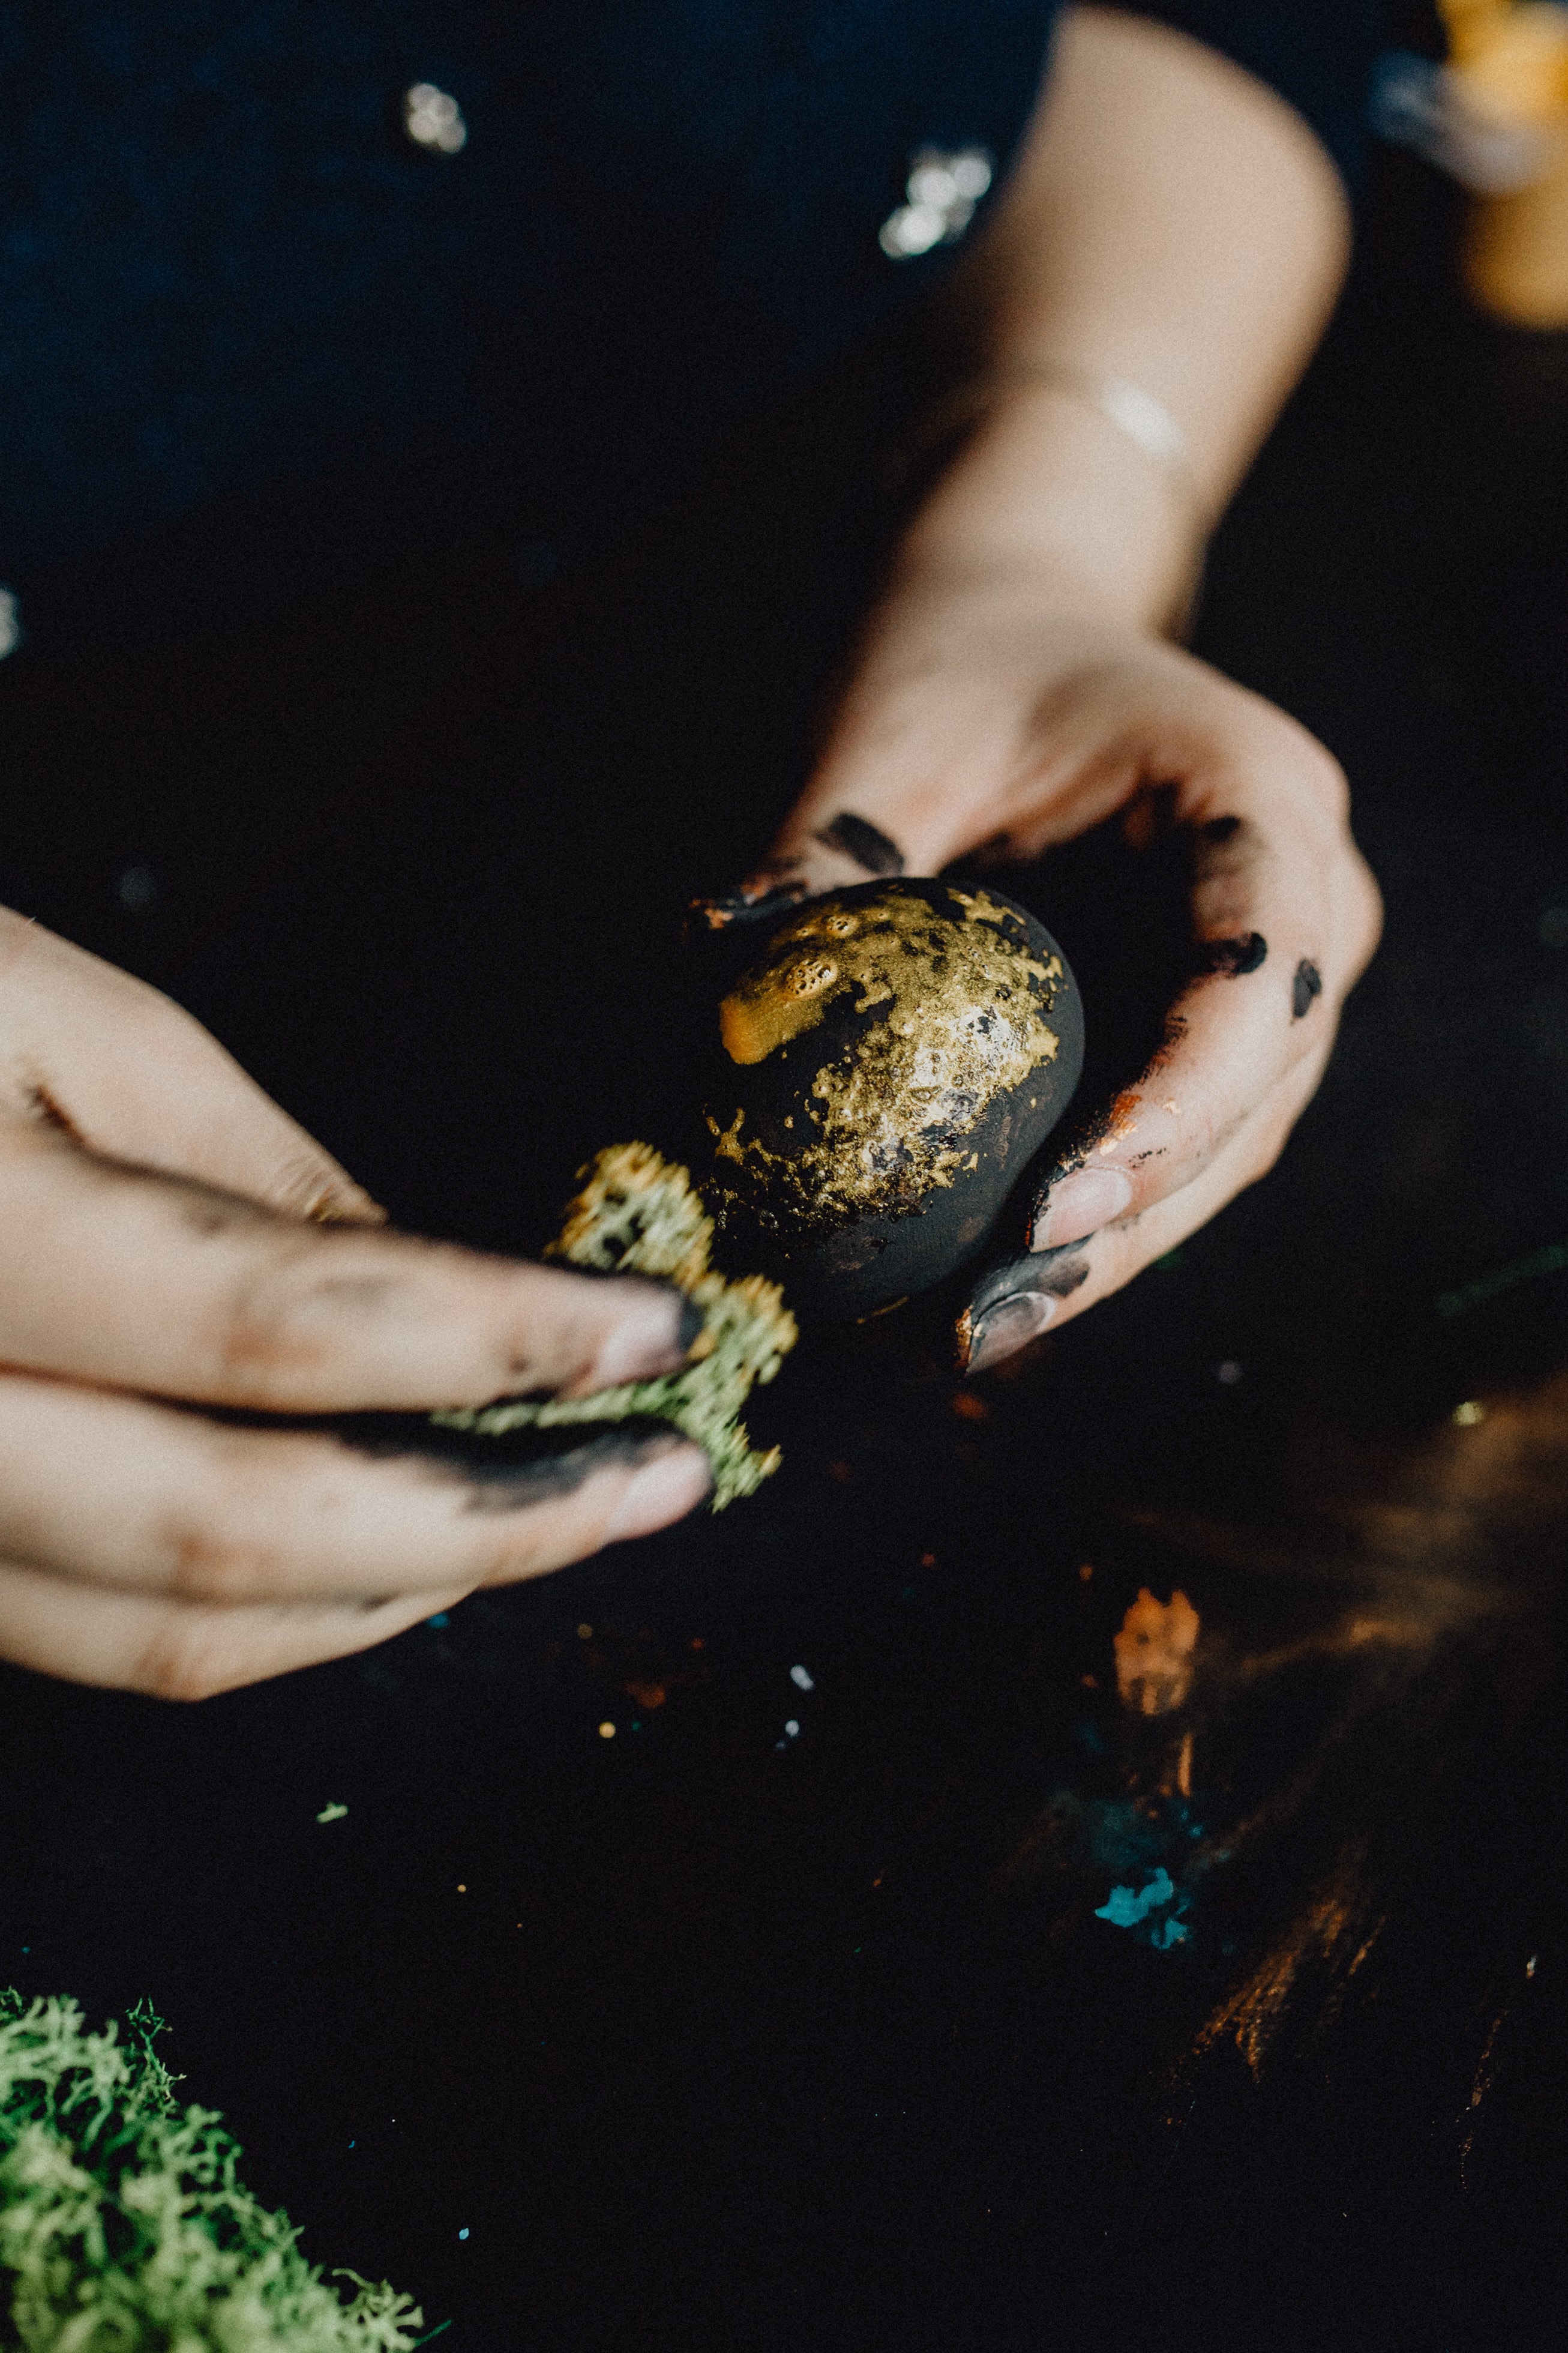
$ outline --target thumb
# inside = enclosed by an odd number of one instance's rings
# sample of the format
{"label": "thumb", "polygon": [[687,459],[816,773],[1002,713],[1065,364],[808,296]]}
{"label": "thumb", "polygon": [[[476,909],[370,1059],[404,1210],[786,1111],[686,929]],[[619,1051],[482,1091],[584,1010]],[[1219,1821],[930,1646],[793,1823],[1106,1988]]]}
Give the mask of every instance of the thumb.
{"label": "thumb", "polygon": [[196,1179],[300,1219],[381,1223],[384,1214],[307,1132],[280,1109],[196,1021],[160,992],[12,912],[0,909],[0,1118],[52,1118],[95,1154]]}

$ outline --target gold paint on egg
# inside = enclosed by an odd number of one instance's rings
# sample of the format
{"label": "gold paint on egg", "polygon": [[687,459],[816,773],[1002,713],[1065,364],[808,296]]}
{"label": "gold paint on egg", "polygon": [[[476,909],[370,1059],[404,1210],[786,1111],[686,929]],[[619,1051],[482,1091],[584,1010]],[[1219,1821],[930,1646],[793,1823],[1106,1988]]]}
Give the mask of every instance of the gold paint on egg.
{"label": "gold paint on egg", "polygon": [[771,1153],[759,1137],[742,1137],[743,1110],[723,1126],[710,1117],[719,1156],[737,1167],[744,1191],[808,1220],[836,1223],[869,1212],[907,1209],[975,1158],[953,1147],[980,1122],[998,1094],[1021,1087],[1032,1071],[1056,1059],[1060,1039],[1045,1018],[1065,976],[1059,957],[1034,957],[1013,913],[984,892],[953,890],[948,897],[964,911],[960,921],[942,916],[920,897],[898,893],[852,911],[829,899],[811,904],[773,935],[765,962],[745,976],[721,1007],[721,1035],[732,1061],[752,1065],[821,1023],[828,1006],[853,989],[855,1014],[885,1006],[886,1015],[815,1073],[804,1102],[816,1138],[786,1155]]}
{"label": "gold paint on egg", "polygon": [[746,1066],[760,1061],[775,1048],[819,1022],[841,976],[839,966],[832,958],[818,954],[793,957],[781,971],[770,967],[760,982],[743,987],[721,1001],[720,1034],[731,1060]]}

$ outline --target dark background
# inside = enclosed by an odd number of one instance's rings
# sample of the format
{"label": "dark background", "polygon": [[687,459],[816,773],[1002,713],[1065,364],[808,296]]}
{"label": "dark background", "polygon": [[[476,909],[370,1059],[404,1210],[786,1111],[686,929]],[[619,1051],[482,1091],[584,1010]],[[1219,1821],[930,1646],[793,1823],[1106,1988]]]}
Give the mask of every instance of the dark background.
{"label": "dark background", "polygon": [[[184,1711],[0,1672],[0,1978],[111,2011],[150,1995],[189,2095],[226,2113],[258,2191],[304,2222],[309,2252],[411,2289],[458,2353],[504,2348],[1189,2346],[1481,2348],[1516,2342],[1561,2288],[1567,2078],[1560,1568],[1568,1503],[1568,1271],[1527,1271],[1568,1233],[1568,338],[1515,335],[1467,315],[1451,287],[1457,200],[1418,164],[1384,156],[1342,314],[1215,548],[1197,647],[1306,721],[1346,763],[1389,925],[1321,1093],[1274,1175],[1129,1293],[961,1394],[939,1303],[803,1345],[754,1417],[787,1461],[757,1500],[526,1588],[484,1596],[375,1653]],[[679,1086],[680,903],[742,870],[805,773],[816,711],[892,522],[883,463],[926,363],[894,341],[657,498],[611,570],[476,534],[289,595],[287,558],[217,625],[146,617],[126,581],[10,677],[16,903],[174,992],[410,1226],[505,1247],[538,1246],[587,1152],[664,1124]],[[1019,880],[1079,965],[1100,1080],[1156,997],[1174,878],[1102,839]],[[1118,1706],[1110,1641],[1139,1588],[1186,1592],[1203,1621],[1190,1698],[1154,1720]],[[1164,1950],[1095,1909],[1164,1867],[1186,1936]]]}

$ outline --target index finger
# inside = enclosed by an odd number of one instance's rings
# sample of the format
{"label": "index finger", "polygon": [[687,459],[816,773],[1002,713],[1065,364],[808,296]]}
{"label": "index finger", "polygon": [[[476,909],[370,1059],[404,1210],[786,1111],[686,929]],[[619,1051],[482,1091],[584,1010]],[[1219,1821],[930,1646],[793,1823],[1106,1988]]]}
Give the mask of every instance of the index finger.
{"label": "index finger", "polygon": [[366,1228],[309,1226],[212,1187],[97,1157],[50,1129],[0,1130],[0,1362],[116,1388],[283,1412],[476,1405],[510,1392],[594,1389],[677,1369],[700,1326],[699,1313],[673,1289],[633,1276],[608,1279],[515,1261]]}

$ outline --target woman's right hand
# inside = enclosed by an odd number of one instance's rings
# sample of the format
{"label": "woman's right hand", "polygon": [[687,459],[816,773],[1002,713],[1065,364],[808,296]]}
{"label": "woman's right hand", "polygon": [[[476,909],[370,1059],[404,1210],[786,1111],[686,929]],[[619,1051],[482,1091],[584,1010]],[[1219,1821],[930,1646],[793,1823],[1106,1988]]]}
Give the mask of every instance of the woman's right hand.
{"label": "woman's right hand", "polygon": [[471,1405],[532,1389],[576,1393],[676,1369],[691,1337],[687,1303],[664,1286],[499,1260],[377,1229],[382,1214],[344,1172],[172,1001],[22,918],[0,909],[0,1655],[47,1673],[171,1697],[196,1698],[374,1644],[485,1585],[541,1574],[680,1517],[708,1492],[706,1458],[673,1436],[637,1442],[605,1436],[531,1477],[481,1482],[431,1458],[374,1459],[324,1435],[236,1427],[189,1410],[203,1404],[296,1414]]}

